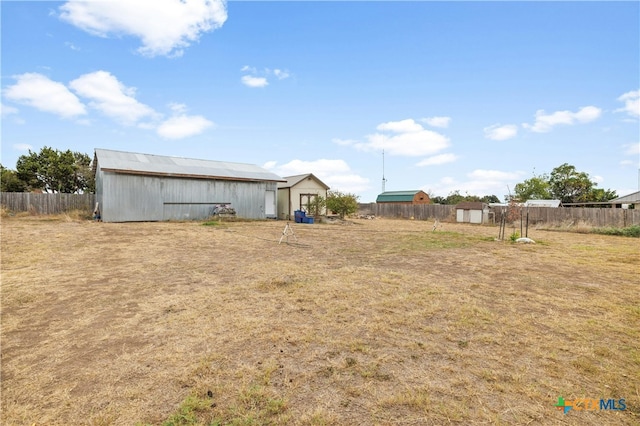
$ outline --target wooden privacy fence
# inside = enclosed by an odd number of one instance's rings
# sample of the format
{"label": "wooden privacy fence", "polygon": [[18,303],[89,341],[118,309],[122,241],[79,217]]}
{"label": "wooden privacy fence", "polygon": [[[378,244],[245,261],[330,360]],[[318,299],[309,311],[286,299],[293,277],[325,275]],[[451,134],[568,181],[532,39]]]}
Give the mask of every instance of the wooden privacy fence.
{"label": "wooden privacy fence", "polygon": [[37,193],[3,192],[0,195],[0,202],[5,209],[14,212],[23,212],[27,211],[39,214],[57,214],[75,210],[80,210],[89,212],[93,211],[95,204],[95,194]]}
{"label": "wooden privacy fence", "polygon": [[[568,225],[577,225],[584,223],[596,227],[627,227],[633,225],[640,225],[640,210],[632,209],[610,208],[587,208],[561,207],[557,208],[539,207],[529,207],[528,212],[530,225],[540,223],[549,224],[560,223]],[[523,219],[526,220],[527,208],[522,208]]]}
{"label": "wooden privacy fence", "polygon": [[[640,225],[640,209],[600,208],[563,208],[531,207],[528,209],[529,215],[529,224],[556,224],[577,225],[581,223],[596,227],[627,227],[633,225]],[[359,204],[359,214],[391,218],[413,218],[417,220],[424,220],[435,219],[454,222],[456,220],[455,205],[420,205],[384,203]],[[500,207],[491,209],[495,214],[496,219],[500,217]],[[527,208],[522,207],[523,220],[526,219]],[[517,217],[519,223],[519,213]]]}
{"label": "wooden privacy fence", "polygon": [[414,205],[410,204],[382,203],[369,203],[367,204],[359,204],[359,214],[368,215],[373,215],[381,217],[396,218],[413,218],[417,220],[437,219],[443,221],[455,221],[455,205],[418,204]]}

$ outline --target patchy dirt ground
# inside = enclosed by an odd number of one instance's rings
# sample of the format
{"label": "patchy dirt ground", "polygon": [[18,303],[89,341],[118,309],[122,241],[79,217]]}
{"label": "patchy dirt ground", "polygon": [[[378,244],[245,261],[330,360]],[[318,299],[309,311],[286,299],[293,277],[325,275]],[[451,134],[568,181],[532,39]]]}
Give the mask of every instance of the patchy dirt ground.
{"label": "patchy dirt ground", "polygon": [[[434,233],[430,222],[358,219],[350,224],[293,224],[295,235],[280,245],[284,222],[236,222],[204,227],[201,223],[97,223],[60,217],[13,217],[2,219],[1,322],[2,423],[19,425],[94,424],[368,424],[510,424],[631,425],[640,423],[640,253],[638,239],[530,230],[535,246],[494,241],[498,228],[443,223]],[[556,410],[559,396],[571,401],[578,398],[625,400],[625,411]]]}

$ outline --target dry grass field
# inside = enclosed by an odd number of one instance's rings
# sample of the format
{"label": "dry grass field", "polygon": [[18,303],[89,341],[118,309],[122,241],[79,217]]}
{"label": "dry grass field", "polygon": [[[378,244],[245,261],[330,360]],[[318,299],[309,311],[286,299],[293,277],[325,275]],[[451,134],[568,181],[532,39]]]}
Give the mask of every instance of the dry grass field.
{"label": "dry grass field", "polygon": [[[1,228],[1,321],[2,425],[280,425],[443,425],[447,424],[636,425],[640,423],[640,250],[637,238],[530,230],[535,246],[495,240],[498,227],[446,224],[432,232],[432,222],[389,220],[355,220],[347,224],[293,224],[297,240],[279,244],[284,222],[232,222],[211,226],[190,222],[108,224],[68,217],[3,217]],[[558,398],[625,399],[625,411],[556,410]]]}

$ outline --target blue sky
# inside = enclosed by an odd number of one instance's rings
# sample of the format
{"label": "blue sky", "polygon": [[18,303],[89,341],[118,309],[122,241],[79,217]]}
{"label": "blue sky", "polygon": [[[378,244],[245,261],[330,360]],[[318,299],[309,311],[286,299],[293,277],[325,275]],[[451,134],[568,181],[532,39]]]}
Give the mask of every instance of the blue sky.
{"label": "blue sky", "polygon": [[519,182],[567,162],[588,173],[599,187],[616,190],[620,196],[638,190],[640,161],[640,9],[639,2],[278,2],[141,0],[129,1],[112,0],[99,2],[1,1],[2,165],[13,169],[19,156],[46,146],[89,153],[98,148],[257,164],[283,176],[313,172],[333,189],[356,193],[363,202],[374,201],[382,186],[382,149],[387,190],[421,189],[442,197],[455,190],[465,194],[503,196]]}

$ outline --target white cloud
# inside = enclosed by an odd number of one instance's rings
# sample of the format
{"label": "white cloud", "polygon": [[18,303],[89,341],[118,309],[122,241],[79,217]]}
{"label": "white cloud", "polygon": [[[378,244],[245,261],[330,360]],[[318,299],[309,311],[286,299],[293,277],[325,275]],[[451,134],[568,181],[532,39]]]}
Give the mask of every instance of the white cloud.
{"label": "white cloud", "polygon": [[432,127],[445,128],[447,128],[452,120],[451,117],[440,116],[436,116],[434,117],[430,117],[421,119],[421,121]]}
{"label": "white cloud", "polygon": [[375,130],[382,131],[388,131],[398,133],[404,133],[419,132],[423,130],[423,127],[412,119],[405,119],[405,120],[383,123],[377,126]]}
{"label": "white cloud", "polygon": [[484,128],[485,138],[488,139],[500,141],[510,139],[516,136],[519,128],[515,125],[507,125],[495,124]]}
{"label": "white cloud", "polygon": [[13,144],[13,149],[19,151],[28,151],[33,149],[33,146],[29,144],[23,143],[16,143],[18,144]]}
{"label": "white cloud", "polygon": [[640,155],[640,142],[636,142],[638,143],[632,143],[623,145],[625,155]]}
{"label": "white cloud", "polygon": [[376,129],[381,132],[390,132],[394,134],[390,135],[379,133],[365,136],[366,142],[361,142],[350,140],[333,139],[334,142],[343,145],[350,145],[361,151],[384,151],[390,155],[403,156],[428,156],[436,153],[446,148],[450,145],[449,139],[441,134],[430,130],[426,130],[412,119],[383,123],[377,126]]}
{"label": "white cloud", "polygon": [[268,85],[268,82],[266,78],[262,77],[257,77],[246,75],[241,78],[242,82],[245,86],[255,88],[259,88],[264,87]]}
{"label": "white cloud", "polygon": [[99,71],[83,75],[69,83],[70,87],[81,96],[90,99],[90,106],[100,111],[104,114],[126,125],[133,125],[143,118],[156,116],[157,114],[153,109],[139,102],[135,98],[135,88],[127,88],[112,75],[108,72],[104,71]]}
{"label": "white cloud", "polygon": [[321,159],[313,161],[306,161],[297,159],[277,167],[275,162],[271,161],[265,164],[265,168],[271,169],[275,173],[281,176],[288,176],[308,173],[312,173],[328,185],[331,189],[354,193],[364,191],[370,188],[369,179],[360,176],[353,172],[344,160],[339,160]]}
{"label": "white cloud", "polygon": [[220,0],[141,0],[77,1],[67,1],[60,9],[60,18],[65,21],[91,34],[103,37],[125,35],[137,36],[143,44],[138,50],[142,55],[153,56],[159,55],[178,56],[183,55],[183,49],[199,39],[203,34],[221,27],[227,19],[226,1]]}
{"label": "white cloud", "polygon": [[602,183],[604,181],[604,177],[598,175],[595,175],[591,176],[592,181],[598,184]]}
{"label": "white cloud", "polygon": [[344,139],[334,138],[333,137],[332,142],[338,145],[345,146],[351,146],[355,145],[359,143],[357,140],[349,139]]}
{"label": "white cloud", "polygon": [[545,114],[544,110],[538,110],[535,115],[536,120],[533,125],[523,123],[523,128],[540,133],[549,132],[555,126],[563,124],[566,125],[573,125],[577,123],[585,123],[593,121],[600,117],[602,110],[594,106],[581,107],[582,108],[576,112],[566,111],[557,111],[551,114]]}
{"label": "white cloud", "polygon": [[65,46],[69,47],[72,50],[77,51],[81,51],[81,49],[71,42],[65,42]]}
{"label": "white cloud", "polygon": [[618,100],[624,102],[625,106],[616,110],[616,112],[627,112],[627,114],[633,117],[640,117],[640,90],[635,91],[631,91],[624,94],[619,97]]}
{"label": "white cloud", "polygon": [[0,104],[0,113],[2,117],[6,117],[12,114],[16,114],[20,111],[16,108],[11,106]]}
{"label": "white cloud", "polygon": [[35,73],[26,73],[21,75],[15,76],[17,83],[4,89],[4,96],[8,99],[31,106],[39,110],[56,114],[64,118],[70,118],[87,114],[85,107],[77,97],[72,93],[61,83],[53,81],[41,74]]}
{"label": "white cloud", "polygon": [[458,157],[454,154],[448,153],[437,155],[425,159],[416,164],[419,166],[424,166],[439,165],[449,163],[456,161]]}
{"label": "white cloud", "polygon": [[492,170],[476,169],[466,175],[467,180],[460,180],[450,177],[442,178],[439,182],[424,186],[432,193],[439,196],[446,196],[454,191],[459,191],[463,195],[466,193],[479,196],[490,195],[495,195],[501,199],[508,193],[508,185],[512,192],[514,185],[520,181],[525,173],[520,171],[512,172],[507,172],[496,170]]}
{"label": "white cloud", "polygon": [[634,162],[630,160],[622,160],[621,162],[620,160],[620,165],[623,166],[629,166],[634,164]]}
{"label": "white cloud", "polygon": [[279,80],[287,79],[286,78],[290,77],[290,73],[287,71],[285,70],[275,69],[274,68],[273,73]]}
{"label": "white cloud", "polygon": [[269,85],[268,77],[274,76],[277,80],[283,80],[290,77],[289,71],[276,68],[272,70],[268,68],[264,68],[261,72],[254,67],[246,65],[241,68],[241,72],[249,73],[241,77],[241,82],[248,87],[259,88]]}
{"label": "white cloud", "polygon": [[213,126],[212,122],[201,116],[192,116],[180,115],[172,117],[160,124],[160,125],[157,129],[157,134],[162,137],[168,139],[180,139],[196,135],[201,133],[209,127]]}

